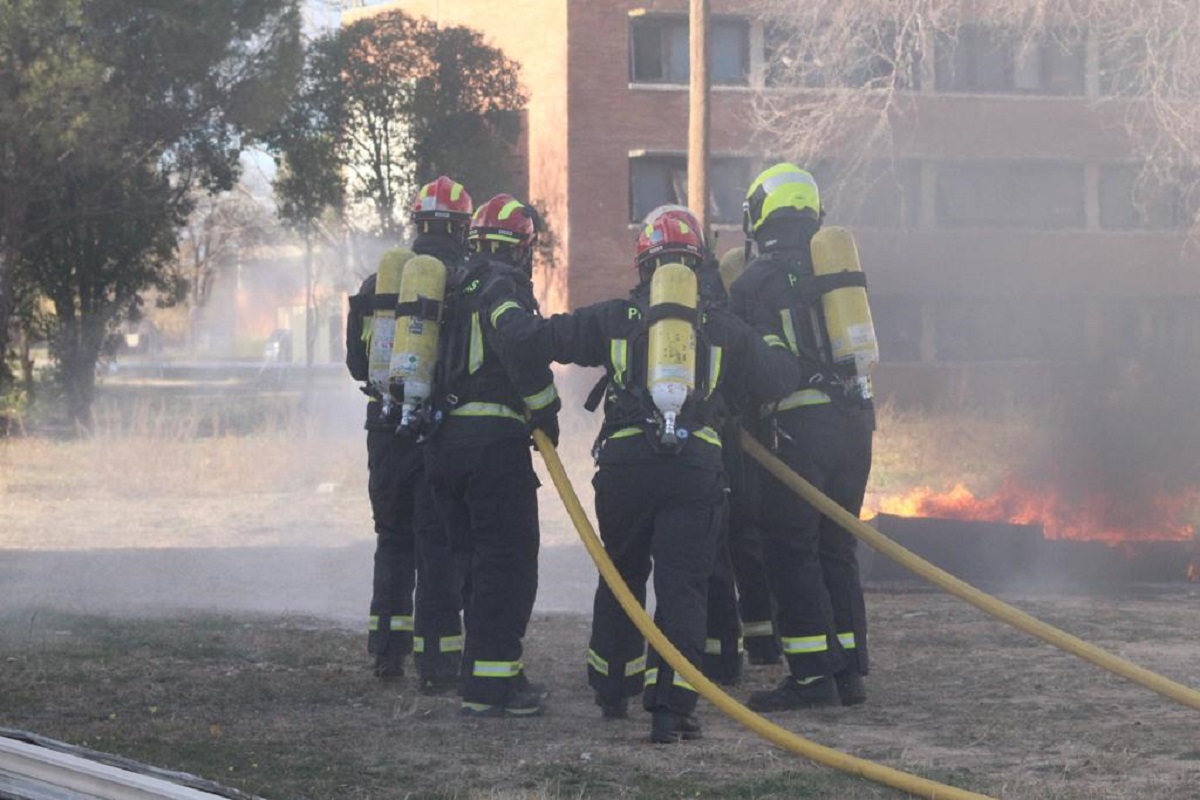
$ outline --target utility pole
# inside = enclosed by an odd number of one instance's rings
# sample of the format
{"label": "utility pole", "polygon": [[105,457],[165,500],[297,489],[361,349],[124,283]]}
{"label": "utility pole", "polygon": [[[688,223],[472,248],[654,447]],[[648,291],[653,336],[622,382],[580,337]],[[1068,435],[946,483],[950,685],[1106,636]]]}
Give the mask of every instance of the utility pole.
{"label": "utility pole", "polygon": [[708,62],[709,0],[690,0],[689,51],[690,64],[689,105],[688,196],[688,206],[700,222],[707,242],[709,240],[708,205],[708,172],[710,109],[709,105],[710,89]]}

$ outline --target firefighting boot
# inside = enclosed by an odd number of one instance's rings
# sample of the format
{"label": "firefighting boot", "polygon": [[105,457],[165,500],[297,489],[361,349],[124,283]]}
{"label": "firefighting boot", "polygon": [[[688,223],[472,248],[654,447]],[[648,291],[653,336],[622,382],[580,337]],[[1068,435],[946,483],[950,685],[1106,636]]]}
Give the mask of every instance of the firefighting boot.
{"label": "firefighting boot", "polygon": [[419,690],[421,694],[432,696],[447,694],[453,691],[457,688],[459,680],[457,676],[451,675],[428,675],[419,677]]}
{"label": "firefighting boot", "polygon": [[788,675],[776,689],[756,692],[752,693],[746,705],[750,709],[757,712],[780,711],[835,706],[841,703],[835,681],[827,675],[798,679]]}
{"label": "firefighting boot", "polygon": [[699,722],[691,715],[680,714],[666,709],[657,709],[653,711],[651,733],[651,742],[665,744],[702,738],[702,732]]}
{"label": "firefighting boot", "polygon": [[848,669],[835,674],[835,681],[842,706],[854,706],[865,702],[867,698],[864,679],[855,669]]}
{"label": "firefighting boot", "polygon": [[544,701],[550,692],[542,685],[526,681],[514,691],[503,705],[495,705],[463,701],[460,708],[460,716],[471,718],[518,717],[528,717],[541,716],[545,710]]}
{"label": "firefighting boot", "polygon": [[775,665],[780,663],[781,657],[778,652],[760,651],[759,652],[751,651],[748,647],[747,657],[749,664],[753,666],[762,666]]}
{"label": "firefighting boot", "polygon": [[741,652],[731,654],[705,653],[702,660],[702,673],[711,680],[723,686],[736,686],[741,679],[743,662]]}
{"label": "firefighting boot", "polygon": [[404,664],[405,654],[401,652],[393,652],[384,654],[376,654],[373,669],[375,676],[382,679],[401,677],[405,674]]}
{"label": "firefighting boot", "polygon": [[625,719],[628,715],[628,698],[621,698],[617,700],[611,701],[605,698],[597,691],[595,694],[595,703],[601,708],[602,716],[606,719]]}

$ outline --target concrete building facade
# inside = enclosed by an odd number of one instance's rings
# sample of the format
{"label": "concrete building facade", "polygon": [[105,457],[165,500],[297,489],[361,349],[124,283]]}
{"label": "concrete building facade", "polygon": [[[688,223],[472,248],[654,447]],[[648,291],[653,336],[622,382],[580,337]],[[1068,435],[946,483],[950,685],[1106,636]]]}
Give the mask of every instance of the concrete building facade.
{"label": "concrete building facade", "polygon": [[[1200,361],[1200,253],[1187,235],[1198,204],[1167,186],[1148,203],[1134,202],[1137,173],[1124,110],[1103,53],[1087,38],[1022,51],[1003,47],[995,30],[968,25],[952,50],[931,42],[934,54],[912,86],[912,113],[895,119],[895,150],[879,154],[888,174],[844,217],[833,199],[827,222],[851,225],[858,239],[884,359],[876,383],[882,394],[914,399],[1017,400],[1052,388],[1055,383],[1091,380],[1113,365],[1132,359],[1171,360],[1191,372]],[[625,293],[633,282],[633,245],[640,216],[659,203],[686,202],[687,90],[687,0],[395,0],[343,12],[343,22],[395,8],[445,24],[470,25],[520,64],[530,100],[526,114],[527,179],[516,191],[545,206],[559,248],[556,269],[537,276],[545,307],[554,312]],[[710,218],[714,221],[719,251],[741,245],[740,197],[756,172],[776,159],[750,142],[751,109],[757,92],[772,91],[765,63],[771,34],[735,0],[712,0]],[[822,182],[837,172],[836,154],[827,163],[808,165]]]}

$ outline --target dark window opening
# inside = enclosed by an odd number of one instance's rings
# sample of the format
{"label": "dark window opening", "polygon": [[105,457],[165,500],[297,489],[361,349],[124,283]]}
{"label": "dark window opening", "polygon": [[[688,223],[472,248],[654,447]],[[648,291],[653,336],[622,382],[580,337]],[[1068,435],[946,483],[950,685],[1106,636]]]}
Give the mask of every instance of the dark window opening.
{"label": "dark window opening", "polygon": [[[645,16],[632,18],[630,25],[630,81],[636,83],[686,84],[690,77],[689,28],[686,17]],[[715,85],[747,85],[749,72],[749,25],[745,19],[712,19],[709,30],[709,80]]]}
{"label": "dark window opening", "polygon": [[[664,204],[689,205],[687,195],[687,161],[685,156],[665,155],[631,157],[629,161],[630,187],[630,221],[637,224],[653,209]],[[739,224],[741,220],[742,204],[746,189],[752,179],[749,159],[736,157],[713,157],[709,164],[709,222],[716,224]]]}
{"label": "dark window opening", "polygon": [[940,299],[934,303],[934,341],[937,360],[955,362],[1002,361],[1009,360],[1052,361],[1082,360],[1085,355],[1084,303],[1080,297],[961,297]]}
{"label": "dark window opening", "polygon": [[1200,209],[1200,192],[1194,179],[1185,177],[1175,182],[1163,182],[1141,174],[1141,168],[1133,165],[1109,165],[1101,168],[1099,186],[1100,226],[1108,230],[1166,230],[1183,228],[1191,225]]}
{"label": "dark window opening", "polygon": [[1009,92],[1054,95],[1081,95],[1085,89],[1085,48],[1082,34],[1072,31],[1053,31],[1042,37],[1021,40],[1012,31],[983,25],[961,26],[956,35],[939,34],[936,44],[935,85],[939,91],[993,93]]}
{"label": "dark window opening", "polygon": [[822,205],[831,224],[894,228],[917,227],[920,213],[920,162],[913,160],[873,161],[851,171],[843,164],[833,160],[815,162],[809,169],[820,187]]}
{"label": "dark window opening", "polygon": [[1022,227],[1048,230],[1083,228],[1085,223],[1085,186],[1083,165],[1049,162],[987,162],[957,163],[943,162],[937,165],[937,218],[939,227]]}
{"label": "dark window opening", "polygon": [[[789,27],[776,24],[767,27],[764,33],[765,83],[768,87],[797,86],[812,88],[837,87],[919,89],[919,48],[916,38],[899,32],[895,23],[887,22],[861,29],[847,40],[817,34],[813,36]],[[825,40],[832,47],[842,49],[841,53],[823,54],[818,51]]]}

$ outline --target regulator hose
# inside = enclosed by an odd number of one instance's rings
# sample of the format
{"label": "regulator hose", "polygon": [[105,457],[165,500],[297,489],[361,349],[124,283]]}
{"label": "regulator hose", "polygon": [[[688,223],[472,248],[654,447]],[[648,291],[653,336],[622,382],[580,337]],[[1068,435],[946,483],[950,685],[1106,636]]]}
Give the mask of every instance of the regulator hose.
{"label": "regulator hose", "polygon": [[605,581],[630,619],[650,644],[675,671],[682,676],[706,699],[728,716],[767,740],[791,752],[826,766],[922,797],[940,800],[991,800],[987,796],[963,790],[922,778],[814,743],[769,721],[746,708],[708,679],[680,653],[655,625],[629,589],[605,551],[580,502],[554,446],[544,432],[534,428],[533,438],[543,458],[553,482],[587,550]]}
{"label": "regulator hose", "polygon": [[1200,692],[1143,668],[1043,622],[1020,610],[981,591],[921,558],[863,522],[829,498],[792,470],[746,431],[741,430],[742,448],[773,476],[851,534],[929,582],[1000,620],[1063,650],[1193,709],[1200,710]]}

